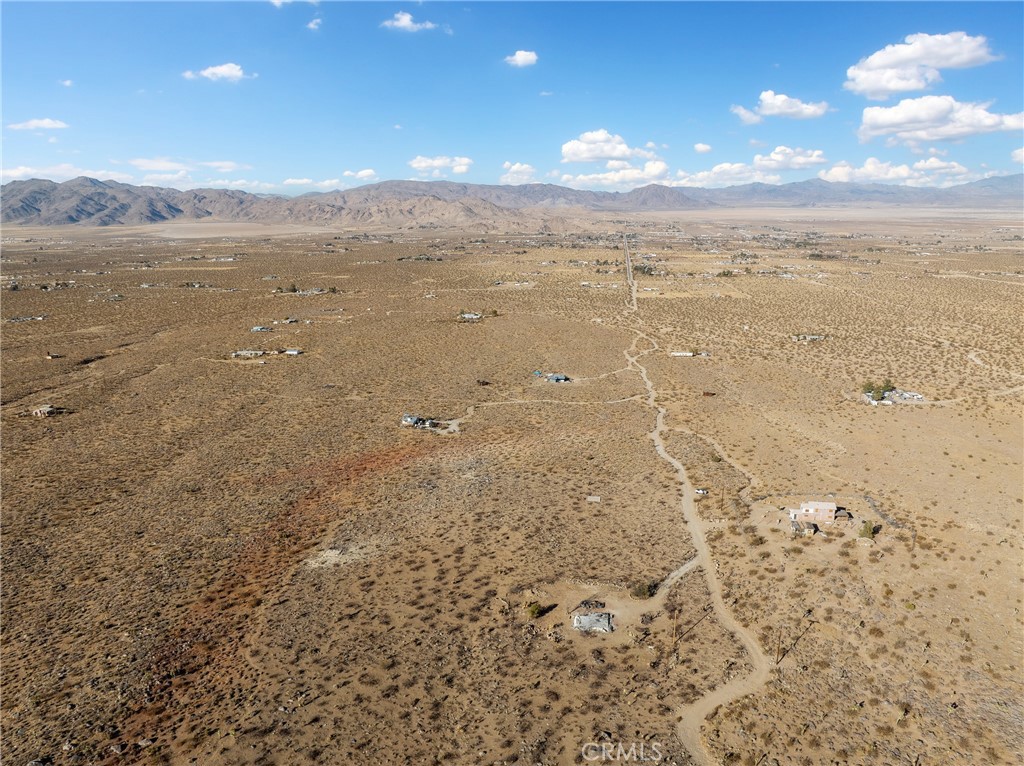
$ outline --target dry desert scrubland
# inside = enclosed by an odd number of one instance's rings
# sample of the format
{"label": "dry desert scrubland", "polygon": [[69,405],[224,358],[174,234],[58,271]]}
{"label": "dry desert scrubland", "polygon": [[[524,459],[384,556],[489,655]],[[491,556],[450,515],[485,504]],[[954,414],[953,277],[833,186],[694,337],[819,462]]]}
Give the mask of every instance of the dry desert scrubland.
{"label": "dry desert scrubland", "polygon": [[[1019,213],[823,210],[706,211],[591,221],[577,232],[493,235],[413,229],[393,233],[197,225],[105,230],[5,228],[3,236],[2,759],[9,764],[560,764],[643,762],[758,766],[1019,764],[1024,756],[1022,662],[1022,228]],[[836,503],[841,518],[794,531],[787,510],[810,500]],[[575,630],[574,617],[610,620],[611,632]],[[404,414],[438,420],[434,429],[402,426]]]}

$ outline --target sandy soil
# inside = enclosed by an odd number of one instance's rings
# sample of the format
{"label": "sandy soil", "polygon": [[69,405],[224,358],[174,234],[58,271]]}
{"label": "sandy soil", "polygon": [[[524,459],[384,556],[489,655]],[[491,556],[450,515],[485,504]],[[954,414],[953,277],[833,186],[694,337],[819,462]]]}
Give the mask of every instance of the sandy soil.
{"label": "sandy soil", "polygon": [[[181,225],[142,230],[4,229],[3,256],[2,756],[13,763],[296,764],[569,764],[626,760],[684,764],[1012,764],[1022,760],[1022,391],[1022,230],[1019,214],[777,208],[599,220],[573,235],[394,234]],[[831,498],[853,517],[794,538],[784,508]],[[923,399],[870,407],[861,386],[886,378]],[[613,633],[582,634],[571,627],[582,601],[613,615]],[[400,427],[403,412],[453,423],[441,433]],[[232,351],[302,349],[240,361]],[[533,371],[566,373],[572,382],[552,384]],[[53,418],[27,414],[44,403],[60,408]],[[456,321],[462,310],[487,314],[477,324]]]}

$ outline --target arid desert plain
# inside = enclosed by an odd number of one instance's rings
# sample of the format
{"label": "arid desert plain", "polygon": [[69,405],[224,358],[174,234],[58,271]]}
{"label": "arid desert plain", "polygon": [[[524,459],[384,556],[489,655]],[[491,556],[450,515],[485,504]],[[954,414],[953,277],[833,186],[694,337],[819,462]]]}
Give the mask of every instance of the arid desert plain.
{"label": "arid desert plain", "polygon": [[[945,766],[1020,763],[1024,753],[1022,566],[1023,226],[1018,212],[841,208],[732,210],[595,218],[573,231],[502,234],[408,228],[399,232],[197,224],[102,229],[4,227],[2,309],[2,726],[6,764],[561,764],[645,762],[676,764]],[[788,511],[810,502],[835,503],[837,519],[794,526]],[[403,416],[436,421],[432,429],[403,424]]]}

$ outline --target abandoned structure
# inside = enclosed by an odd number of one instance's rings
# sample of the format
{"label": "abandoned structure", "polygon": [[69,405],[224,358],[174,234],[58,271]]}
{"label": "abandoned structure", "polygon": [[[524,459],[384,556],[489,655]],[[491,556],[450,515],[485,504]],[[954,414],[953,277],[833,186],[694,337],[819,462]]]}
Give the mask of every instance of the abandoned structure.
{"label": "abandoned structure", "polygon": [[591,612],[589,613],[580,613],[573,615],[573,628],[585,632],[613,632],[612,613],[604,612]]}
{"label": "abandoned structure", "polygon": [[416,415],[406,413],[402,415],[401,424],[403,426],[424,429],[432,429],[441,428],[443,424],[438,420],[431,418],[426,418]]}
{"label": "abandoned structure", "polygon": [[794,536],[812,536],[820,531],[817,524],[812,522],[791,520],[791,526]]}
{"label": "abandoned structure", "polygon": [[573,628],[585,632],[614,632],[613,615],[605,610],[605,602],[592,598],[584,600],[571,610]]}
{"label": "abandoned structure", "polygon": [[789,517],[792,522],[833,523],[837,517],[838,508],[835,502],[819,501],[808,501],[801,503],[800,509],[788,509]]}

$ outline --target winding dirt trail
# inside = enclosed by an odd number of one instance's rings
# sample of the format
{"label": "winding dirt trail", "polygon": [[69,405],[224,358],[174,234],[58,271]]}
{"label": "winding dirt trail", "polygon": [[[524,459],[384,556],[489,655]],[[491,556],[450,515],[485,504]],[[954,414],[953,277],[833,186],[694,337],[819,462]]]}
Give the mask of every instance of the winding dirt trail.
{"label": "winding dirt trail", "polygon": [[[714,709],[760,690],[769,679],[772,663],[764,653],[754,635],[737,621],[725,601],[716,563],[706,539],[705,525],[698,514],[694,500],[695,491],[687,476],[684,465],[665,446],[663,435],[669,429],[666,425],[666,408],[658,404],[658,392],[640,359],[659,348],[658,342],[642,331],[643,321],[636,306],[636,288],[628,245],[624,237],[626,256],[627,281],[630,291],[626,314],[632,314],[639,325],[633,343],[624,352],[629,367],[638,373],[647,391],[646,404],[657,413],[655,427],[649,434],[658,455],[675,469],[678,481],[683,490],[682,511],[697,555],[681,568],[687,570],[697,566],[703,570],[715,616],[726,630],[732,633],[744,648],[749,663],[753,669],[750,674],[735,678],[711,691],[695,702],[682,708],[677,734],[696,762],[710,766],[716,762],[705,744],[701,731],[704,720]],[[651,344],[643,351],[637,348],[642,339]],[[685,572],[678,571],[669,576],[674,581]]]}

